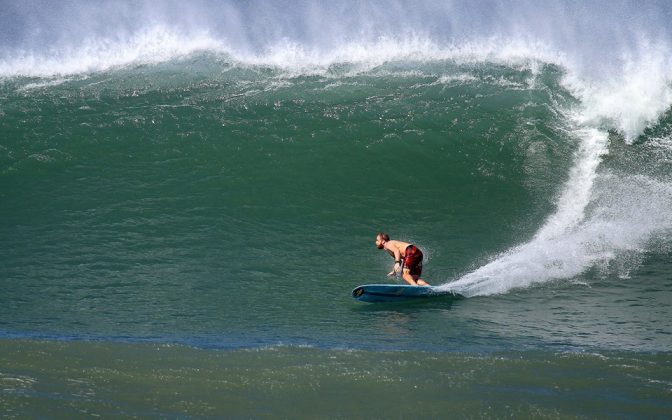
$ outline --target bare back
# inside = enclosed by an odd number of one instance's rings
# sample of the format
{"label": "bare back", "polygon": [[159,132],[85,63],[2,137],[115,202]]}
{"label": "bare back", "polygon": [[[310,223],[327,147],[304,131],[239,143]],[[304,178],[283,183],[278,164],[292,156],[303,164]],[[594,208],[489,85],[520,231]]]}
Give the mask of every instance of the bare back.
{"label": "bare back", "polygon": [[410,244],[408,243],[396,240],[390,240],[385,243],[384,249],[392,256],[395,257],[395,249],[399,254],[403,259],[405,257],[406,249]]}

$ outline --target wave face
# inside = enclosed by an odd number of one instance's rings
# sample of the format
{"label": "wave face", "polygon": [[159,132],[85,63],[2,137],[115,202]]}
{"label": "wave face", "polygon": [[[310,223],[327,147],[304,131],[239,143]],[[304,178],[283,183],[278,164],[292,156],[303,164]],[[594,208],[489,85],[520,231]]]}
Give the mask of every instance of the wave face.
{"label": "wave face", "polygon": [[[407,338],[376,330],[347,310],[347,290],[362,282],[383,282],[388,263],[372,249],[372,237],[380,228],[422,247],[428,259],[425,272],[431,282],[470,296],[540,294],[590,286],[610,297],[623,287],[642,298],[644,315],[597,338],[597,346],[666,348],[670,340],[641,324],[641,319],[656,319],[670,292],[665,276],[672,226],[672,102],[669,4],[554,3],[485,1],[472,3],[427,2],[411,7],[402,2],[244,2],[25,3],[10,5],[0,25],[0,128],[4,137],[0,146],[0,244],[2,251],[0,317],[5,333],[68,336],[149,337],[226,346],[313,342],[341,346],[345,327],[323,328],[330,320],[313,318],[327,306],[337,324],[360,326],[344,344],[413,347],[418,335],[431,347],[444,348],[446,339],[432,335],[431,322]],[[578,320],[563,333],[560,325],[538,328],[543,311],[527,320],[537,343],[558,340],[543,332],[554,330],[567,345],[594,345],[573,334],[622,309],[605,301],[604,313]],[[476,346],[478,329],[458,344]],[[314,297],[343,295],[328,304]],[[586,291],[574,306],[594,296]]]}

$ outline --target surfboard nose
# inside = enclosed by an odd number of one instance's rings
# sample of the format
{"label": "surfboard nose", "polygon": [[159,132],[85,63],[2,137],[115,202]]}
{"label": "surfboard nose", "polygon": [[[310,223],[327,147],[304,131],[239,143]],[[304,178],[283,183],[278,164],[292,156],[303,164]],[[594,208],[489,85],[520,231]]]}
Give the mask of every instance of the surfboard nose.
{"label": "surfboard nose", "polygon": [[357,298],[361,296],[364,292],[364,291],[363,287],[360,286],[353,289],[352,294],[353,297]]}

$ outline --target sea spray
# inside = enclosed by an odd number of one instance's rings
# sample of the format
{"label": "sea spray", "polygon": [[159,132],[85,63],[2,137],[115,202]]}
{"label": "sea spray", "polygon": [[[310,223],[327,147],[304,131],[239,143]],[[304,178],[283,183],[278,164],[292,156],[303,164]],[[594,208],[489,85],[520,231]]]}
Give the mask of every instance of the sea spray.
{"label": "sea spray", "polygon": [[570,171],[569,178],[558,200],[558,207],[555,213],[548,218],[544,225],[530,242],[513,248],[484,266],[454,282],[443,286],[466,295],[501,293],[513,288],[526,287],[534,283],[547,281],[559,278],[571,278],[579,274],[590,266],[595,257],[587,254],[581,247],[582,237],[580,224],[584,218],[584,211],[590,200],[593,184],[601,157],[606,151],[607,135],[592,128],[574,131],[581,142],[576,154],[574,167]]}

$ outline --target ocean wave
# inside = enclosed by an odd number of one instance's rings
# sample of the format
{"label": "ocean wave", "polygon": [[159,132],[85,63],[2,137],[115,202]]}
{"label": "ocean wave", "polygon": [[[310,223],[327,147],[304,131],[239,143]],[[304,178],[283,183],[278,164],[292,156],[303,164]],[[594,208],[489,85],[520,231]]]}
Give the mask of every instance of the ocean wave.
{"label": "ocean wave", "polygon": [[34,50],[22,50],[4,54],[0,62],[0,77],[8,78],[16,77],[53,78],[86,73],[102,72],[121,67],[157,64],[182,59],[194,53],[209,52],[228,58],[233,64],[283,69],[297,76],[304,75],[326,74],[333,66],[351,64],[355,72],[365,72],[390,61],[425,62],[449,60],[459,64],[492,62],[515,66],[531,66],[536,61],[562,63],[562,57],[541,43],[517,39],[501,40],[490,38],[458,43],[441,44],[426,36],[415,34],[400,37],[383,36],[367,41],[360,40],[349,42],[327,50],[299,43],[285,38],[264,47],[262,51],[253,51],[237,48],[205,31],[194,34],[186,33],[161,25],[156,25],[145,29],[131,36],[118,38],[88,39],[76,47],[68,45],[61,48],[46,51]]}
{"label": "ocean wave", "polygon": [[[460,65],[500,64],[517,69],[529,69],[533,75],[532,82],[540,64],[552,64],[561,67],[565,74],[562,84],[585,105],[580,116],[580,124],[605,129],[616,128],[631,142],[672,105],[672,52],[666,45],[642,39],[637,50],[618,59],[619,66],[606,73],[586,73],[585,68],[567,53],[539,39],[490,37],[450,42],[440,42],[430,36],[417,33],[349,41],[327,49],[285,38],[274,41],[258,51],[241,48],[207,31],[187,32],[163,25],[152,25],[131,35],[111,38],[87,38],[76,46],[68,45],[47,50],[25,49],[6,51],[0,56],[0,79],[29,78],[22,88],[27,89],[55,84],[72,77],[188,59],[199,53],[215,54],[229,65],[260,68],[269,67],[282,71],[285,77],[316,76],[342,77],[365,73],[391,62],[426,63],[447,61]],[[438,74],[439,83],[469,81],[473,75]]]}
{"label": "ocean wave", "polygon": [[[225,3],[231,26],[223,29],[205,19],[205,10],[199,2],[194,12],[200,24],[190,24],[182,18],[150,20],[135,29],[127,29],[140,16],[135,13],[131,23],[118,23],[123,17],[115,16],[110,29],[86,31],[78,41],[56,39],[45,47],[19,41],[0,50],[0,79],[27,78],[19,88],[23,93],[56,86],[80,76],[118,70],[183,61],[199,54],[212,54],[223,61],[211,70],[216,78],[226,66],[274,70],[266,83],[273,89],[286,85],[281,79],[304,77],[331,78],[324,89],[344,86],[343,79],[359,75],[381,78],[412,78],[432,74],[426,85],[491,83],[506,89],[534,90],[545,65],[558,66],[562,74],[558,82],[564,92],[576,99],[571,105],[557,105],[557,112],[564,117],[569,137],[578,144],[565,184],[559,186],[554,210],[529,240],[492,258],[490,262],[445,286],[469,295],[500,293],[558,279],[573,279],[590,268],[609,263],[622,254],[645,251],[647,242],[670,229],[672,222],[665,216],[672,205],[669,181],[636,174],[626,176],[601,169],[604,157],[610,155],[609,129],[619,132],[630,146],[672,106],[672,48],[664,35],[669,32],[668,24],[645,14],[626,19],[607,10],[605,19],[600,19],[599,7],[591,5],[575,27],[570,24],[577,10],[559,7],[544,15],[537,15],[535,7],[515,3],[511,13],[485,11],[484,20],[471,31],[468,12],[424,5],[418,13],[399,7],[386,13],[384,1],[371,9],[360,10],[353,29],[348,29],[336,19],[347,15],[340,8],[326,24],[320,24],[332,9],[328,6],[301,8],[293,16],[277,5],[262,11],[254,4],[246,11]],[[512,81],[498,74],[479,74],[479,69],[494,64],[531,75],[524,82]],[[542,28],[552,19],[563,30],[551,34]],[[518,20],[542,16],[546,21],[521,24]],[[416,23],[426,16],[433,24],[424,29]],[[391,63],[405,63],[397,69],[380,68]],[[176,66],[174,72],[190,72],[189,66]],[[663,136],[657,143],[668,146],[669,139]],[[450,29],[438,30],[443,18]],[[434,63],[452,64],[428,70]],[[613,37],[620,23],[621,37]]]}

